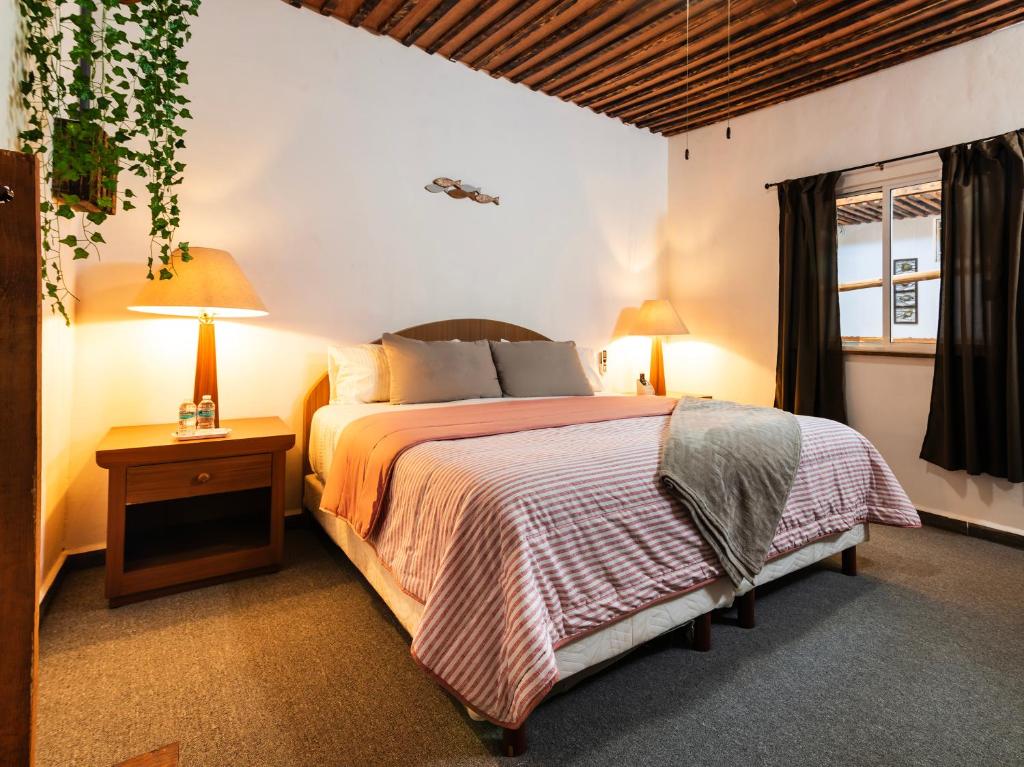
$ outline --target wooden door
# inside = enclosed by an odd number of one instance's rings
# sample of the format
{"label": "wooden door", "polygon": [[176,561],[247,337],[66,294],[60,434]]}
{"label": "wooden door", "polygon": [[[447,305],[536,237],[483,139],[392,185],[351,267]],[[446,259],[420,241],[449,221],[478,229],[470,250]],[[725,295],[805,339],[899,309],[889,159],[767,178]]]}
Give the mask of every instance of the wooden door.
{"label": "wooden door", "polygon": [[0,150],[0,765],[19,767],[32,764],[38,633],[38,574],[40,431],[40,255],[37,164],[34,156]]}

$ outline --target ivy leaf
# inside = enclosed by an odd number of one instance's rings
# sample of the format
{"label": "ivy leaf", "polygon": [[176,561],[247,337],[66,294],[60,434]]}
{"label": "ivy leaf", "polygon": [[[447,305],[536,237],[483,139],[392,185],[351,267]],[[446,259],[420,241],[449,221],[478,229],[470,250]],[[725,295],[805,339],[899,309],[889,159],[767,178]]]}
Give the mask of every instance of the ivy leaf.
{"label": "ivy leaf", "polygon": [[[191,36],[191,24],[201,0],[145,0],[140,3],[126,3],[121,0],[18,0],[24,33],[22,49],[25,58],[14,103],[24,111],[23,129],[17,136],[22,151],[38,157],[45,185],[58,191],[56,199],[39,202],[43,249],[40,266],[51,310],[70,321],[63,301],[69,296],[57,256],[61,247],[71,248],[75,259],[84,259],[106,242],[101,233],[87,229],[80,237],[60,234],[59,219],[73,220],[85,194],[68,192],[89,179],[101,192],[87,195],[101,210],[83,213],[83,224],[101,225],[113,210],[118,191],[117,175],[123,169],[142,179],[150,195],[147,202],[153,239],[146,277],[154,280],[153,265],[155,255],[166,266],[180,214],[176,187],[181,184],[184,165],[175,155],[186,146],[184,122],[192,117],[184,87],[188,82],[188,66],[179,53]],[[133,210],[136,191],[124,189],[122,210]],[[165,266],[159,270],[159,279],[170,279],[174,272]]]}

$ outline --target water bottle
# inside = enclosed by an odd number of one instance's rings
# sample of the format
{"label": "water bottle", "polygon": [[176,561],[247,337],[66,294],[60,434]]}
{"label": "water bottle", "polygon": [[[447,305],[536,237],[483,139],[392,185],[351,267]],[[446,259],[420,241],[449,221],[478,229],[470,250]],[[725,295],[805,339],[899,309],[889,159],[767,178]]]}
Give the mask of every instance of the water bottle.
{"label": "water bottle", "polygon": [[204,394],[198,406],[196,428],[200,430],[214,428],[215,424],[215,405],[210,394]]}
{"label": "water bottle", "polygon": [[178,433],[182,435],[190,435],[194,433],[196,426],[196,419],[197,409],[195,403],[190,400],[184,402],[179,406],[178,423]]}

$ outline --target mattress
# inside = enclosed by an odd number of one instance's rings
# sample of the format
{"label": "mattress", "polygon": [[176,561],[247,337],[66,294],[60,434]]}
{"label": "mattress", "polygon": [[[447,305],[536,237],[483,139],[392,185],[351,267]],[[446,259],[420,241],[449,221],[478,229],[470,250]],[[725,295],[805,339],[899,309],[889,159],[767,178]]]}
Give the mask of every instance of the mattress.
{"label": "mattress", "polygon": [[[712,610],[730,606],[735,595],[745,593],[755,586],[770,582],[869,539],[868,524],[858,524],[850,530],[828,536],[766,563],[754,584],[735,591],[727,578],[721,578],[685,594],[650,606],[560,647],[554,653],[560,681],[625,653]],[[377,592],[410,635],[415,638],[424,605],[401,590],[389,570],[381,563],[371,545],[359,538],[345,520],[318,509],[324,486],[317,476],[310,474],[305,477],[303,503],[331,539],[339,546]]]}
{"label": "mattress", "polygon": [[[392,405],[388,402],[366,403],[334,403],[318,408],[312,417],[309,438],[309,461],[314,474],[322,480],[330,468],[336,446],[342,432],[347,425],[358,418],[382,412],[392,412],[397,409],[408,410],[428,408],[451,405],[470,405],[500,401],[493,398],[487,399],[478,398],[444,403],[429,403],[405,405]],[[625,396],[611,392],[595,392],[594,396]]]}

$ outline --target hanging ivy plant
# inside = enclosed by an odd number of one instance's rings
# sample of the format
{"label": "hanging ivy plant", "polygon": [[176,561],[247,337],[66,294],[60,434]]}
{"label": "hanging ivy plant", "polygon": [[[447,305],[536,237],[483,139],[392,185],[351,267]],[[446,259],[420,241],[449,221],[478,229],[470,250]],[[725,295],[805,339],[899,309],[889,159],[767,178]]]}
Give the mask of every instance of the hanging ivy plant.
{"label": "hanging ivy plant", "polygon": [[[23,151],[39,155],[43,195],[40,205],[43,255],[41,266],[45,298],[68,321],[66,300],[73,297],[64,280],[62,258],[84,259],[99,254],[104,240],[99,228],[118,208],[118,171],[127,170],[142,179],[149,194],[150,238],[147,278],[171,279],[174,275],[172,252],[179,247],[182,261],[190,260],[187,242],[174,243],[181,216],[177,192],[185,166],[178,158],[186,132],[183,122],[191,117],[183,87],[188,84],[187,65],[179,53],[191,36],[190,26],[201,0],[139,0],[129,3],[116,0],[20,0],[26,70],[19,84],[26,125],[19,135]],[[126,212],[136,208],[133,189],[125,187],[119,207]]]}

